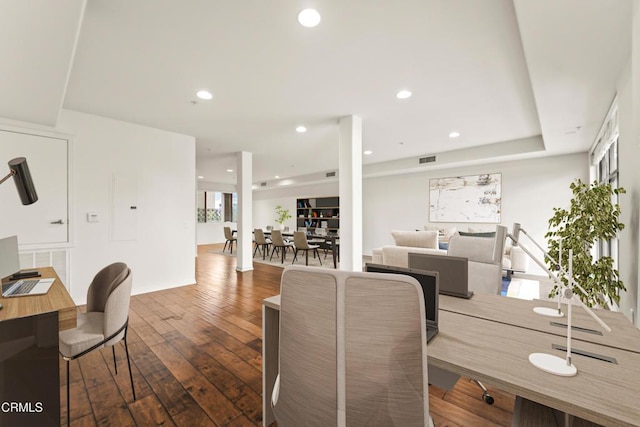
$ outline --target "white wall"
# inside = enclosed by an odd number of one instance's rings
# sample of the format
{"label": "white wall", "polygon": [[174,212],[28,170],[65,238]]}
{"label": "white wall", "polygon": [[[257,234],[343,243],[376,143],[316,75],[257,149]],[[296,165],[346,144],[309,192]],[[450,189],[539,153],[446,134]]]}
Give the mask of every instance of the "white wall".
{"label": "white wall", "polygon": [[[69,284],[71,295],[77,304],[85,303],[87,288],[94,275],[103,267],[112,262],[124,261],[133,269],[133,294],[195,283],[195,221],[196,192],[195,173],[195,138],[133,124],[63,109],[57,129],[73,136],[72,167],[73,208],[75,221],[73,246],[70,251],[71,267]],[[110,239],[111,186],[112,174],[134,176],[137,182],[137,226],[131,240],[115,241]],[[90,223],[85,220],[88,212],[97,212],[101,221]]]}
{"label": "white wall", "polygon": [[621,216],[620,221],[625,224],[625,229],[620,232],[619,249],[619,272],[627,291],[621,295],[620,308],[630,319],[634,311],[636,326],[640,325],[637,313],[640,302],[640,293],[637,285],[640,280],[640,223],[640,173],[638,160],[640,158],[640,8],[637,0],[634,7],[634,14],[632,24],[632,50],[630,60],[626,68],[622,72],[617,85],[618,98],[619,138],[618,149],[619,185],[628,192],[620,197]]}

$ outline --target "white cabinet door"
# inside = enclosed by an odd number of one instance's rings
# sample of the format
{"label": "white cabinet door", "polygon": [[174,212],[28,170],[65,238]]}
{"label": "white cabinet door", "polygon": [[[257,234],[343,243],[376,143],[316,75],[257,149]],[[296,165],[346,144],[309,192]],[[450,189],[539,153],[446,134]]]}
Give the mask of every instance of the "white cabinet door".
{"label": "white cabinet door", "polygon": [[27,161],[39,200],[33,204],[25,206],[22,205],[12,178],[0,185],[0,237],[17,235],[20,245],[62,244],[69,242],[68,221],[68,160],[69,140],[60,137],[32,134],[9,130],[0,129],[0,175],[4,176],[9,172],[8,161],[16,157],[25,157]]}

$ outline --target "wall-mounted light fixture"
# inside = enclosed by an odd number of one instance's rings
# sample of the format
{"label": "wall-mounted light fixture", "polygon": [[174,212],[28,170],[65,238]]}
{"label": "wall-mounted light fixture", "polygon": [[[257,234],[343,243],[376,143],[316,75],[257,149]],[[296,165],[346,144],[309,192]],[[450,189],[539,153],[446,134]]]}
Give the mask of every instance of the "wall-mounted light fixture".
{"label": "wall-mounted light fixture", "polygon": [[22,157],[18,157],[9,161],[8,163],[10,171],[5,177],[0,180],[0,185],[12,177],[13,177],[18,192],[23,205],[28,205],[32,204],[38,200],[38,198],[32,178],[29,169],[26,158]]}

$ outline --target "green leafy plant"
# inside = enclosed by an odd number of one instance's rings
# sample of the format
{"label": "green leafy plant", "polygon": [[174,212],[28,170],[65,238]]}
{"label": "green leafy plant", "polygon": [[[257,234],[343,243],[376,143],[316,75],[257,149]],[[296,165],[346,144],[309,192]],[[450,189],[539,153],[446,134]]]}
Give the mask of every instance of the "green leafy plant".
{"label": "green leafy plant", "polygon": [[276,222],[277,222],[282,225],[286,220],[291,218],[290,214],[289,209],[285,209],[281,206],[279,205],[275,207],[277,217]]}
{"label": "green leafy plant", "polygon": [[[598,241],[605,241],[615,238],[618,232],[624,228],[624,224],[619,222],[620,208],[618,204],[612,202],[612,196],[625,193],[624,187],[615,189],[609,184],[601,184],[594,182],[590,185],[578,179],[570,184],[573,195],[569,209],[554,208],[554,214],[548,222],[549,230],[544,237],[548,239],[549,257],[557,261],[561,242],[563,268],[568,269],[569,248],[573,253],[572,266],[574,279],[588,294],[584,294],[575,286],[573,292],[588,306],[600,305],[604,306],[606,302],[605,297],[619,303],[621,290],[626,290],[617,270],[612,257],[604,256],[596,260],[592,259],[592,249]],[[548,296],[555,297],[560,289],[557,283]],[[557,269],[554,262],[547,258],[546,262],[551,270]],[[567,278],[562,278],[564,285],[568,285]]]}

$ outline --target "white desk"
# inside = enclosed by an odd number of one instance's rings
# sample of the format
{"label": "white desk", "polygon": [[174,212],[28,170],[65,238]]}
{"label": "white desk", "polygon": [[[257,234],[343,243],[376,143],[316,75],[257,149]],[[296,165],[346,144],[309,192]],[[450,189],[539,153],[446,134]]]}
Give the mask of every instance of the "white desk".
{"label": "white desk", "polygon": [[[640,426],[640,411],[637,400],[640,395],[640,353],[584,341],[579,344],[583,350],[615,357],[618,365],[575,355],[573,362],[578,368],[578,375],[570,378],[558,377],[541,372],[528,362],[528,355],[534,351],[563,355],[550,347],[554,343],[563,344],[563,338],[558,335],[477,317],[472,315],[453,312],[442,309],[440,313],[440,332],[428,345],[428,360],[430,365],[493,384],[503,390],[537,403],[607,426]],[[274,421],[270,406],[271,393],[277,372],[278,356],[278,336],[280,297],[276,296],[263,300],[263,422],[265,426]],[[507,308],[517,299],[501,298]]]}

